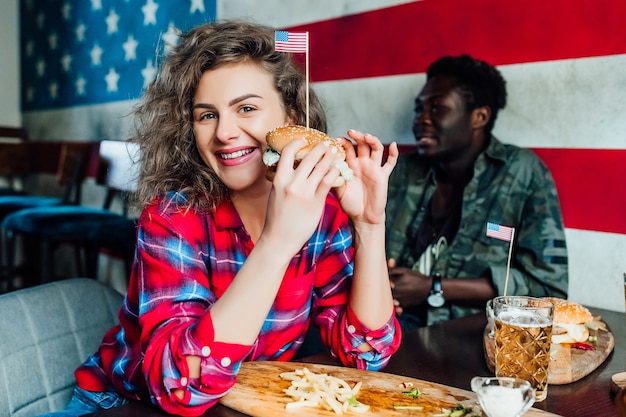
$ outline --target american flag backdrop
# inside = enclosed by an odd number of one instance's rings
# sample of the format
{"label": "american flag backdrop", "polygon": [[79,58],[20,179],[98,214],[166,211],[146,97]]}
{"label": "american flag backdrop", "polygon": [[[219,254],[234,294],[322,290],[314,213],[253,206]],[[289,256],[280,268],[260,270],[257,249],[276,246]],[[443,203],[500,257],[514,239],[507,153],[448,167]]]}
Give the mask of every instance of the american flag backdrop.
{"label": "american flag backdrop", "polygon": [[[50,0],[30,3],[22,0],[22,22],[24,123],[35,138],[119,139],[129,122],[124,116],[139,95],[145,81],[141,71],[149,67],[148,61],[163,53],[162,40],[170,24],[182,29],[201,21],[226,18],[249,18],[289,32],[309,32],[310,81],[327,108],[330,134],[338,136],[351,127],[377,135],[385,142],[414,143],[411,131],[414,97],[424,83],[426,66],[440,55],[469,53],[497,65],[506,79],[509,96],[507,107],[498,116],[495,133],[502,141],[531,148],[548,164],[556,180],[563,209],[570,260],[570,299],[594,306],[623,309],[622,282],[626,264],[626,119],[623,115],[626,104],[626,3],[622,0],[297,0],[203,0],[204,12],[197,11],[198,0]],[[90,42],[77,43],[76,29],[81,23],[98,31],[86,33]],[[130,36],[139,43],[136,59],[128,59],[123,44],[133,45]],[[102,48],[102,66],[94,66],[90,59],[95,44]],[[106,78],[112,67],[119,78],[116,91],[110,91]],[[87,80],[84,96],[78,95],[75,81],[80,74]],[[146,23],[146,10],[157,5],[156,24]],[[119,16],[116,34],[108,34],[112,11]],[[65,53],[73,56],[68,73],[63,70]],[[64,10],[69,6],[72,24],[64,24]],[[42,33],[44,29],[59,27],[53,36]],[[43,66],[46,77],[36,76]],[[295,59],[304,60],[304,54],[294,54]],[[53,100],[49,92],[57,90],[57,98]],[[58,49],[51,50],[56,35]],[[40,15],[51,15],[40,24]]]}
{"label": "american flag backdrop", "polygon": [[177,43],[177,30],[186,31],[194,25],[214,20],[216,15],[215,0],[167,1],[153,0],[142,1],[130,0],[47,0],[43,1],[23,0],[21,4],[22,88],[22,109],[27,111],[62,108],[137,99],[146,85],[154,79],[159,58],[168,52],[169,48]]}

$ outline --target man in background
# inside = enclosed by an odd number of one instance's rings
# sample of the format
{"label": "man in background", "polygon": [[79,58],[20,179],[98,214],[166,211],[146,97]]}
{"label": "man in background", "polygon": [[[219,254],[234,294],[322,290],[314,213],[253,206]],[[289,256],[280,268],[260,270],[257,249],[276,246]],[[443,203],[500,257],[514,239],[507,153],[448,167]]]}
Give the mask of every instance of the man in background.
{"label": "man in background", "polygon": [[[415,115],[413,130],[417,143],[417,151],[401,155],[390,180],[387,209],[387,255],[389,260],[391,284],[399,319],[406,330],[485,310],[486,301],[500,294],[520,295],[568,297],[568,264],[563,222],[555,184],[548,168],[532,151],[500,142],[492,134],[498,111],[506,105],[506,83],[498,70],[486,62],[463,55],[443,57],[431,64],[427,71],[427,82],[415,100]],[[489,237],[486,232],[488,225],[501,231],[500,239]],[[514,241],[508,270],[510,240]],[[506,234],[514,229],[512,236]]]}

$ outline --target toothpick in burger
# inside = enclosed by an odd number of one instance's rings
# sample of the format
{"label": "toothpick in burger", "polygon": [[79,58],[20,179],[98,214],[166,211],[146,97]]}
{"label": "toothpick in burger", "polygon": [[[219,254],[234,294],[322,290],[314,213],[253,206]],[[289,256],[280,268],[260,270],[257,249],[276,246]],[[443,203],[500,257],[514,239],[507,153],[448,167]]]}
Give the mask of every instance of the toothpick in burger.
{"label": "toothpick in burger", "polygon": [[267,167],[266,178],[272,182],[276,174],[277,165],[280,158],[280,154],[285,146],[292,141],[298,139],[304,139],[308,143],[296,153],[294,160],[294,164],[296,167],[309,151],[313,149],[316,145],[324,142],[328,142],[329,146],[336,149],[337,158],[336,163],[340,171],[340,175],[332,186],[339,187],[343,185],[352,178],[353,172],[345,161],[346,155],[345,151],[340,141],[327,135],[319,130],[298,125],[288,125],[275,128],[269,131],[266,135],[267,148],[263,156],[263,162]]}

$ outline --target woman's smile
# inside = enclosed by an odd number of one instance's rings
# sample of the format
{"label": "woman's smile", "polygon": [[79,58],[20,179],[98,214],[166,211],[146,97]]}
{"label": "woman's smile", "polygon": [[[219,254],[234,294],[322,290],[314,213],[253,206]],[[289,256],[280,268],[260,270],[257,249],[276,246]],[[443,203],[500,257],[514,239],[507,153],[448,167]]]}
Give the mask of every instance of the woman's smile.
{"label": "woman's smile", "polygon": [[245,147],[243,148],[232,148],[225,150],[217,151],[215,154],[218,160],[222,165],[227,167],[232,166],[240,165],[245,163],[256,157],[261,155],[260,149],[257,147]]}

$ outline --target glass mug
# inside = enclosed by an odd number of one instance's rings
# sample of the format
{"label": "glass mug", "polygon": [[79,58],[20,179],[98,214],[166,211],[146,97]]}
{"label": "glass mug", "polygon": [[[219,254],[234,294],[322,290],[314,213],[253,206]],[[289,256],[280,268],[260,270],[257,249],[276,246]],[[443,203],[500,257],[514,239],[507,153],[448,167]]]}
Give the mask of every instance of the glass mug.
{"label": "glass mug", "polygon": [[487,321],[488,337],[492,340],[495,336],[494,321],[493,300],[494,299],[489,299],[486,303],[486,313]]}
{"label": "glass mug", "polygon": [[554,306],[548,301],[543,299],[523,296],[501,296],[493,299],[494,322],[495,328],[495,377],[509,377],[518,378],[529,381],[535,392],[535,401],[540,402],[546,398],[548,386],[548,371],[550,359],[551,338]]}
{"label": "glass mug", "polygon": [[518,417],[525,413],[534,403],[535,399],[535,392],[528,381],[517,378],[493,377],[477,377],[471,379],[471,387],[472,391],[476,392],[480,404],[485,414],[489,417]]}

